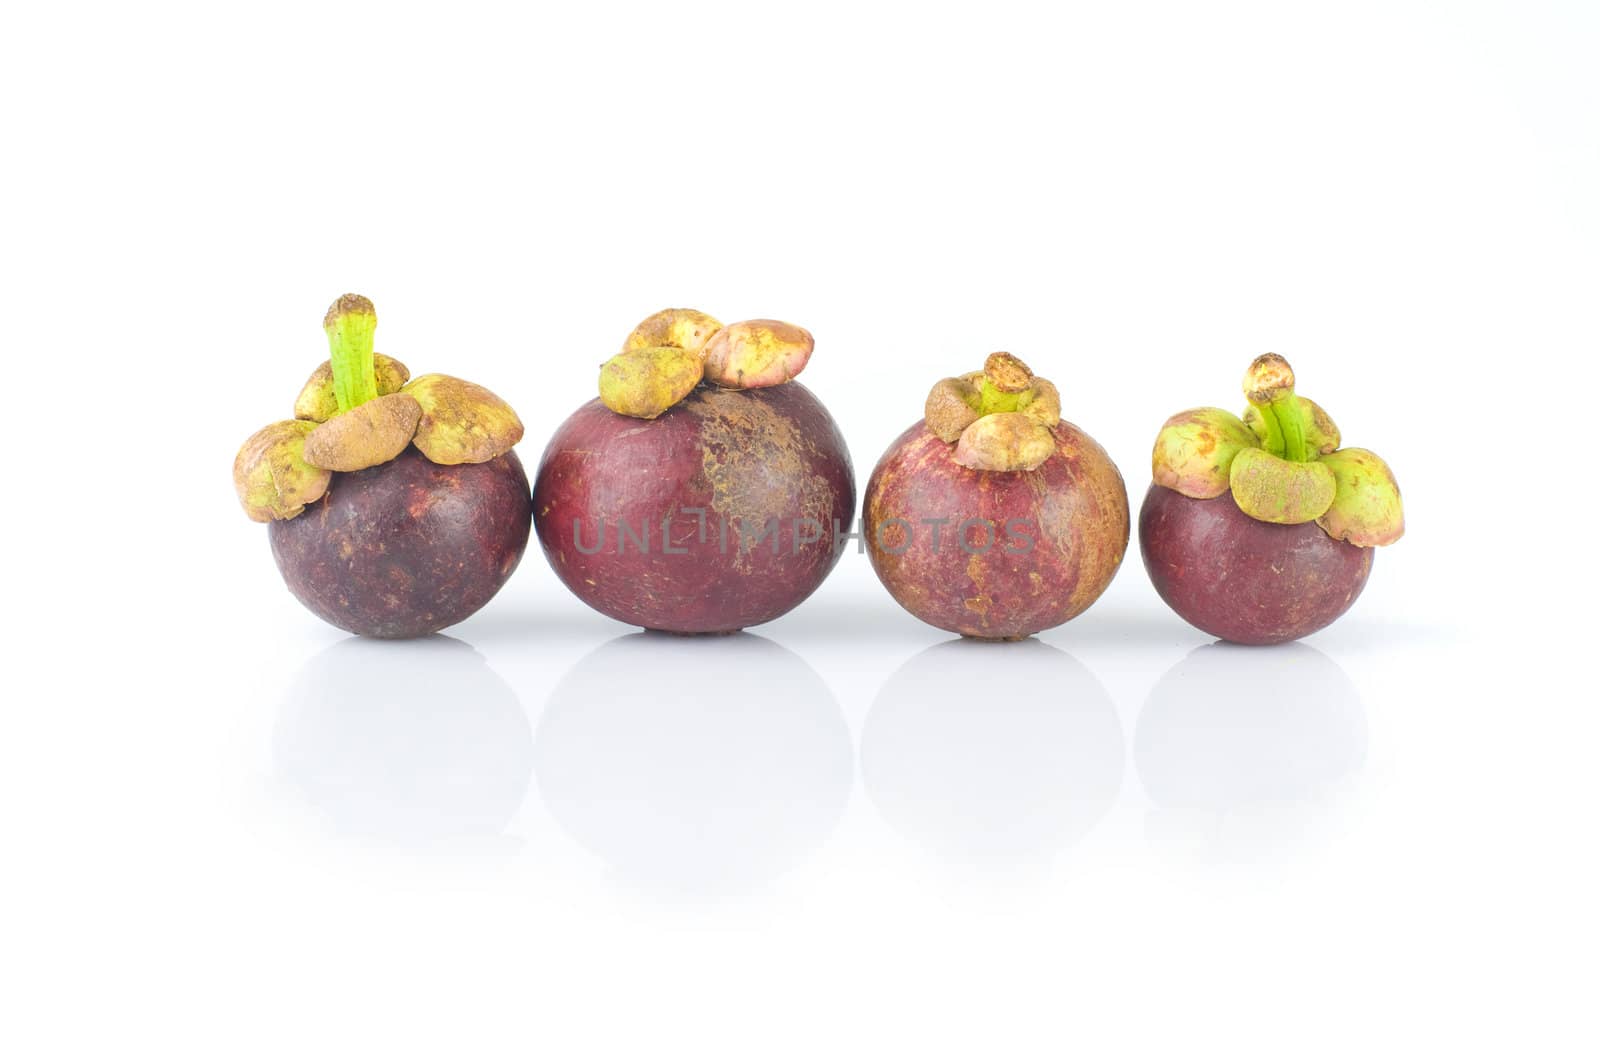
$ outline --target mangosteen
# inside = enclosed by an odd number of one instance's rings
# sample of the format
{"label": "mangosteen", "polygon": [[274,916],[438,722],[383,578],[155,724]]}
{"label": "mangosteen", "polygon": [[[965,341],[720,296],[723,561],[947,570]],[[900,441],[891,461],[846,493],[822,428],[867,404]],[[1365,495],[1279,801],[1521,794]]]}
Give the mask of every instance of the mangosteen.
{"label": "mangosteen", "polygon": [[927,398],[924,417],[893,442],[878,463],[866,488],[863,535],[874,570],[896,601],[915,616],[939,628],[980,639],[1017,640],[1068,621],[1089,607],[1109,585],[1127,549],[1130,511],[1122,477],[1106,452],[1083,430],[1061,419],[1058,389],[1008,352],[989,355],[983,370],[938,381]]}
{"label": "mangosteen", "polygon": [[805,367],[815,344],[808,330],[776,320],[752,320],[726,325],[696,310],[672,309],[647,317],[600,370],[598,398],[583,405],[555,432],[542,457],[534,489],[535,527],[546,556],[564,584],[586,604],[621,622],[673,633],[727,633],[775,619],[797,606],[821,584],[841,555],[855,508],[853,471],[845,442],[827,409],[794,377]]}
{"label": "mangosteen", "polygon": [[1338,428],[1324,409],[1294,392],[1295,378],[1286,359],[1270,352],[1252,361],[1243,385],[1249,406],[1242,418],[1218,408],[1195,408],[1170,417],[1157,436],[1152,459],[1153,480],[1140,514],[1140,543],[1145,566],[1161,598],[1183,618],[1205,632],[1230,642],[1257,645],[1291,642],[1328,626],[1351,606],[1367,583],[1375,547],[1398,541],[1404,530],[1400,491],[1389,466],[1372,451],[1342,447]]}
{"label": "mangosteen", "polygon": [[359,635],[401,639],[430,634],[467,618],[489,601],[515,570],[529,539],[532,510],[527,477],[513,450],[524,429],[511,407],[484,387],[437,373],[411,379],[404,364],[373,351],[376,311],[364,296],[345,295],[333,304],[324,320],[332,357],[313,372],[294,404],[294,418],[269,425],[247,440],[234,461],[234,482],[241,503],[252,520],[268,523],[273,556],[288,587],[305,606],[328,623]]}

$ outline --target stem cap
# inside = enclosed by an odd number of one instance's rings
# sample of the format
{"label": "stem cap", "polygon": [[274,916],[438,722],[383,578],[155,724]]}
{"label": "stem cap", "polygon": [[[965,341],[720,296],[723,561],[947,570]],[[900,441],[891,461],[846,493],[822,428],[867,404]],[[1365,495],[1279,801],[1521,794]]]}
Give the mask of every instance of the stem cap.
{"label": "stem cap", "polygon": [[689,395],[703,378],[703,364],[700,353],[677,347],[663,346],[626,350],[603,363],[599,377],[599,394],[601,402],[613,412],[626,416],[649,420],[657,417]]}
{"label": "stem cap", "polygon": [[413,396],[401,392],[374,399],[317,425],[305,436],[304,451],[305,460],[316,467],[341,472],[352,472],[382,464],[398,456],[412,441],[422,416],[421,406]]}
{"label": "stem cap", "polygon": [[[295,419],[308,420],[320,423],[328,420],[339,413],[339,405],[335,392],[332,365],[331,360],[322,362],[306,381],[295,401],[293,410]],[[409,368],[396,359],[377,353],[374,357],[377,394],[383,396],[399,392],[410,378]]]}
{"label": "stem cap", "polygon": [[624,342],[622,351],[659,347],[674,347],[698,353],[713,335],[724,326],[716,318],[697,310],[684,308],[660,310],[637,325]]}
{"label": "stem cap", "polygon": [[1399,489],[1388,466],[1376,454],[1357,448],[1340,449],[1341,435],[1331,416],[1315,402],[1294,393],[1295,377],[1287,359],[1269,352],[1251,361],[1242,381],[1249,405],[1242,419],[1212,407],[1186,411],[1168,419],[1157,438],[1151,461],[1154,483],[1193,498],[1213,498],[1228,490],[1239,509],[1252,518],[1270,523],[1297,524],[1315,520],[1328,536],[1362,547],[1392,544],[1404,533]]}
{"label": "stem cap", "polygon": [[1336,487],[1333,473],[1320,462],[1293,462],[1258,448],[1240,450],[1231,464],[1228,481],[1234,501],[1245,514],[1261,521],[1279,524],[1301,524],[1316,519],[1326,512],[1334,498]]}
{"label": "stem cap", "polygon": [[1039,467],[1056,449],[1053,430],[1060,421],[1060,394],[1050,381],[1034,375],[1025,362],[1008,352],[993,352],[986,358],[984,370],[938,381],[929,392],[924,405],[924,426],[944,443],[956,443],[954,461],[981,471],[1026,471]]}
{"label": "stem cap", "polygon": [[1293,391],[1295,384],[1294,374],[1287,360],[1274,353],[1266,353],[1255,358],[1246,371],[1243,382],[1243,388],[1251,405],[1265,405],[1282,395]]}
{"label": "stem cap", "polygon": [[1404,533],[1404,521],[1399,487],[1388,465],[1375,453],[1359,448],[1346,448],[1321,458],[1321,464],[1332,472],[1337,487],[1331,506],[1318,519],[1319,525],[1331,536],[1359,547],[1388,545],[1398,540]]}
{"label": "stem cap", "polygon": [[1038,468],[1057,451],[1053,431],[1020,412],[999,412],[982,417],[969,426],[961,435],[954,454],[954,460],[965,467],[981,471],[1010,472],[1028,471]]}
{"label": "stem cap", "polygon": [[965,429],[979,418],[979,391],[969,378],[951,377],[940,380],[933,386],[925,402],[924,415],[927,428],[945,443],[955,443]]}
{"label": "stem cap", "polygon": [[721,387],[739,390],[761,388],[779,385],[795,378],[804,370],[814,349],[814,340],[810,332],[799,326],[771,319],[757,319],[738,322],[724,327],[711,336],[703,348],[705,378]]}
{"label": "stem cap", "polygon": [[1154,482],[1192,498],[1203,499],[1218,497],[1229,490],[1229,470],[1240,450],[1259,447],[1257,438],[1244,421],[1225,410],[1209,407],[1186,410],[1168,419],[1158,434],[1152,453],[1152,475]]}
{"label": "stem cap", "polygon": [[512,449],[523,438],[524,426],[510,405],[486,388],[458,378],[442,374],[426,374],[409,382],[403,391],[419,404],[421,412],[413,442],[428,459],[439,465],[475,464],[489,461]]}
{"label": "stem cap", "polygon": [[307,462],[303,454],[306,437],[317,426],[309,421],[287,420],[267,425],[247,439],[236,455],[233,466],[233,479],[239,501],[251,520],[262,523],[293,518],[326,493],[332,474]]}
{"label": "stem cap", "polygon": [[[1303,396],[1292,395],[1288,399],[1299,413],[1299,419],[1304,429],[1304,441],[1314,454],[1329,454],[1338,449],[1340,442],[1339,429],[1329,414],[1315,402]],[[1249,405],[1243,413],[1243,421],[1251,430],[1262,446],[1270,437],[1261,408]]]}
{"label": "stem cap", "polygon": [[1019,393],[1027,390],[1033,385],[1034,375],[1027,365],[1019,358],[1007,352],[992,352],[985,360],[983,375],[998,391],[1009,393]]}

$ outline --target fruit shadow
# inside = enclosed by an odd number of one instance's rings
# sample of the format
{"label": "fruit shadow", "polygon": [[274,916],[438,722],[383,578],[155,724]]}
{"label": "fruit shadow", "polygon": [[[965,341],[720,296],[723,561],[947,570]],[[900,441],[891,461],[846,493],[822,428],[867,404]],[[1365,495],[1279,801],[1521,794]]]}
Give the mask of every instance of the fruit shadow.
{"label": "fruit shadow", "polygon": [[745,633],[714,637],[687,637],[645,632],[614,638],[580,659],[555,685],[534,736],[534,773],[546,808],[569,836],[608,863],[622,878],[664,896],[713,896],[745,892],[796,866],[831,836],[853,787],[852,741],[839,705],[822,679],[802,658],[766,638]]}
{"label": "fruit shadow", "polygon": [[1014,869],[1045,863],[1086,836],[1116,803],[1124,775],[1127,749],[1111,695],[1091,671],[1065,651],[1035,640],[1000,645],[955,638],[914,655],[890,675],[874,699],[864,724],[860,755],[864,789],[884,820],[900,835],[946,862],[985,869]]}
{"label": "fruit shadow", "polygon": [[504,603],[493,602],[480,613],[448,630],[451,634],[485,647],[502,645],[552,647],[582,645],[592,645],[597,641],[634,628],[587,609],[576,610],[568,600],[555,604],[515,601]]}
{"label": "fruit shadow", "polygon": [[1155,807],[1147,817],[1147,835],[1156,846],[1214,860],[1247,860],[1284,850],[1314,834],[1358,774],[1367,754],[1366,712],[1351,680],[1334,660],[1302,642],[1270,647],[1243,647],[1221,642],[1196,648],[1162,675],[1144,702],[1134,732],[1134,761],[1138,778]]}
{"label": "fruit shadow", "polygon": [[356,638],[342,640],[312,657],[298,672],[280,711],[274,736],[274,759],[278,774],[340,835],[404,842],[500,836],[521,806],[531,781],[533,758],[532,728],[515,692],[470,645],[442,635],[401,642]]}

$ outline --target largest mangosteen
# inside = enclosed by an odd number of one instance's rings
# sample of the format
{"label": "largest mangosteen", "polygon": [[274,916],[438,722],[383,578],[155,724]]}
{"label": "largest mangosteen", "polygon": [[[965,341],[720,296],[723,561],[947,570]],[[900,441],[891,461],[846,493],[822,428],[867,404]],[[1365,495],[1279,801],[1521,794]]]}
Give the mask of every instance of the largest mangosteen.
{"label": "largest mangosteen", "polygon": [[1294,392],[1294,375],[1286,359],[1270,352],[1252,361],[1243,383],[1249,406],[1243,419],[1219,408],[1192,408],[1170,417],[1158,435],[1152,456],[1153,480],[1140,514],[1140,542],[1145,566],[1158,593],[1183,619],[1213,636],[1236,643],[1260,645],[1293,641],[1328,626],[1351,606],[1368,581],[1375,547],[1395,542],[1405,530],[1399,489],[1387,464],[1372,451],[1340,447],[1339,429],[1323,408]]}
{"label": "largest mangosteen", "polygon": [[927,398],[924,417],[891,444],[874,471],[866,489],[863,534],[874,570],[895,599],[913,615],[937,627],[979,639],[1016,640],[1063,623],[1087,609],[1108,586],[1125,553],[1129,536],[1129,508],[1122,477],[1108,455],[1086,432],[1061,419],[1058,390],[1007,352],[991,353],[982,371],[939,381]]}
{"label": "largest mangosteen", "polygon": [[235,458],[234,480],[241,503],[252,519],[268,523],[273,556],[288,587],[310,610],[329,623],[359,635],[394,638],[428,635],[467,618],[489,601],[514,571],[529,538],[532,510],[526,475],[512,448],[522,436],[523,426],[509,406],[484,387],[435,373],[411,380],[405,365],[372,351],[377,316],[370,300],[347,294],[330,308],[324,322],[333,356],[312,374],[294,405],[295,419],[272,423],[248,439]]}
{"label": "largest mangosteen", "polygon": [[541,460],[534,490],[535,527],[546,556],[563,582],[584,602],[610,617],[649,629],[681,633],[724,633],[767,622],[793,609],[820,585],[840,556],[855,506],[853,473],[846,445],[829,413],[810,391],[795,380],[814,348],[809,331],[779,321],[753,320],[725,326],[697,310],[666,310],[641,323],[600,373],[599,398],[583,405],[555,432]]}

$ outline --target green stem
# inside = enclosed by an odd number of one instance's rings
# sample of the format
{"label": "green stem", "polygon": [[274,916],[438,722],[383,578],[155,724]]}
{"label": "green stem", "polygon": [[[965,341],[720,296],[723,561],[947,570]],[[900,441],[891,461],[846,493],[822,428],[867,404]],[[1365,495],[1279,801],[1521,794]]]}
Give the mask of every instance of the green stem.
{"label": "green stem", "polygon": [[1283,457],[1292,462],[1306,462],[1312,457],[1306,442],[1306,430],[1300,405],[1291,391],[1271,402],[1271,410],[1283,435],[1284,443]]}
{"label": "green stem", "polygon": [[374,334],[377,320],[373,304],[363,296],[347,294],[333,304],[325,317],[324,328],[329,341],[334,390],[340,412],[346,412],[378,396],[374,356]]}
{"label": "green stem", "polygon": [[1294,396],[1294,375],[1289,363],[1280,355],[1269,353],[1257,357],[1246,371],[1243,387],[1247,400],[1260,417],[1264,434],[1262,449],[1278,457],[1295,462],[1306,462],[1314,456],[1307,444],[1307,429],[1304,409]]}
{"label": "green stem", "polygon": [[995,386],[986,376],[980,386],[978,412],[982,415],[1000,412],[1016,412],[1032,398],[1032,389],[1016,392],[1007,392]]}
{"label": "green stem", "polygon": [[1306,429],[1302,409],[1291,391],[1286,391],[1266,403],[1250,402],[1260,417],[1265,435],[1260,448],[1274,455],[1295,462],[1306,462],[1312,458],[1311,450],[1306,441]]}
{"label": "green stem", "polygon": [[1260,417],[1265,435],[1261,442],[1261,448],[1277,457],[1284,457],[1286,449],[1285,435],[1271,404],[1258,404],[1251,402]]}

